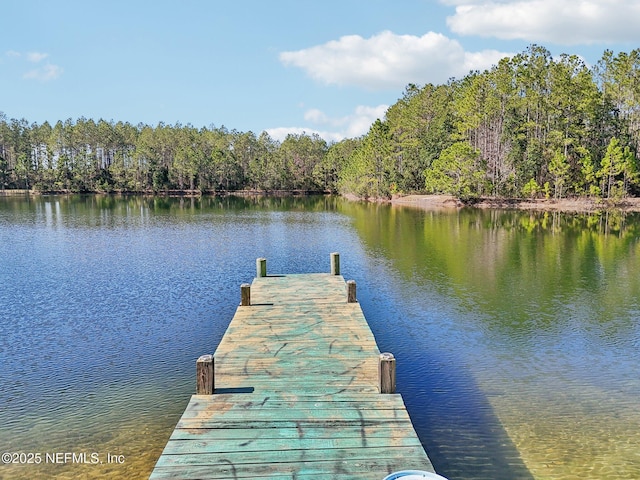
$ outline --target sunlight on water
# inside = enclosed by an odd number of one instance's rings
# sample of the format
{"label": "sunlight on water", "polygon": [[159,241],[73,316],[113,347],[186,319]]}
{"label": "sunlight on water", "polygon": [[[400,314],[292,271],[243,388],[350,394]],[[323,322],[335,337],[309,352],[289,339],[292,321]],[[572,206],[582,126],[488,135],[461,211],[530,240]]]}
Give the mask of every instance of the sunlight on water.
{"label": "sunlight on water", "polygon": [[145,478],[150,473],[195,388],[195,361],[200,354],[213,352],[239,302],[239,285],[255,275],[255,258],[268,255],[270,271],[319,271],[328,266],[328,252],[336,249],[336,238],[345,249],[354,250],[355,235],[341,231],[349,221],[322,207],[319,212],[282,208],[277,200],[264,206],[238,201],[223,204],[211,198],[205,206],[190,200],[144,199],[139,197],[117,200],[110,197],[44,197],[33,199],[0,199],[0,304],[2,311],[0,337],[0,452],[32,454],[24,460],[38,463],[0,465],[0,478]]}
{"label": "sunlight on water", "polygon": [[[523,459],[536,478],[565,479],[601,478],[606,479],[640,479],[640,429],[640,416],[637,397],[631,398],[604,390],[587,389],[583,387],[578,390],[542,395],[539,388],[532,388],[533,392],[518,391],[516,396],[507,394],[490,400],[509,435],[521,453]],[[615,412],[610,410],[615,404]]]}
{"label": "sunlight on water", "polygon": [[[467,210],[442,213],[368,206],[367,211],[350,210],[370,255],[383,260],[367,275],[371,298],[362,300],[364,310],[384,348],[398,354],[398,385],[437,471],[451,478],[629,479],[640,478],[637,446],[640,429],[640,389],[638,349],[640,342],[640,279],[634,272],[640,271],[640,220],[635,214],[615,219],[613,215],[592,216],[532,214],[524,212],[488,212]],[[376,223],[367,221],[375,209]]]}
{"label": "sunlight on water", "polygon": [[[89,197],[0,198],[0,451],[63,455],[55,462],[25,465],[0,465],[0,479],[56,478],[61,479],[147,478],[194,389],[195,358],[214,350],[239,302],[239,285],[255,276],[255,258],[267,256],[269,272],[326,272],[329,252],[341,251],[342,272],[358,281],[358,298],[382,351],[393,351],[398,361],[398,384],[416,429],[438,472],[452,479],[640,479],[640,300],[640,219],[636,216],[568,216],[514,212],[431,212],[343,202],[336,199],[188,199]],[[65,461],[64,453],[75,453],[81,462]]]}

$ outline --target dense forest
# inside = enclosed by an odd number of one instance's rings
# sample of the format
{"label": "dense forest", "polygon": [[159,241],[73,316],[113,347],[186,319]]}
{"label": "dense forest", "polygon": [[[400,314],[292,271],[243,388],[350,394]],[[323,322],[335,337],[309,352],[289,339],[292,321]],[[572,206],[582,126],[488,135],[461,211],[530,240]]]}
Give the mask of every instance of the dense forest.
{"label": "dense forest", "polygon": [[637,159],[640,146],[640,48],[629,53],[605,51],[596,65],[590,67],[578,56],[564,54],[554,59],[546,48],[532,44],[522,53],[502,60],[488,71],[471,73],[442,85],[408,85],[402,97],[362,137],[329,144],[317,135],[289,135],[282,142],[273,140],[265,131],[259,135],[216,127],[200,128],[182,124],[153,126],[83,118],[39,125],[25,120],[8,119],[0,111],[0,188],[80,192],[159,192],[171,190],[197,190],[201,192],[248,190],[296,190],[350,193],[362,197],[386,198],[397,193],[450,193],[467,200],[482,196],[525,197],[549,197],[584,196],[614,198],[640,194],[640,166]]}

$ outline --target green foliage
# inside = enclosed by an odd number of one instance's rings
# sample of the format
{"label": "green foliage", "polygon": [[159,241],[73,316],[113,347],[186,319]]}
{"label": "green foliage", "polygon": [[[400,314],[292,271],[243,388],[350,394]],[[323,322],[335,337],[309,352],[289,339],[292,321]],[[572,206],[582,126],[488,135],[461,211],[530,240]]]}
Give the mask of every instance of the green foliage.
{"label": "green foliage", "polygon": [[347,169],[351,168],[351,163],[350,159],[361,143],[361,139],[346,139],[330,146],[320,165],[316,166],[315,176],[320,179],[324,190],[334,193],[338,192],[339,184],[348,184],[348,179],[350,175]]}
{"label": "green foliage", "polygon": [[389,128],[388,148],[394,174],[392,193],[421,191],[424,187],[424,171],[442,151],[452,143],[451,135],[453,130],[451,104],[451,90],[446,86],[434,86],[429,84],[421,88],[412,84],[407,87],[403,97],[387,111],[385,122]]}
{"label": "green foliage", "polygon": [[541,190],[541,189],[536,180],[532,178],[523,186],[522,191],[522,196],[529,198],[535,198]]}
{"label": "green foliage", "polygon": [[606,198],[617,197],[621,195],[622,191],[621,183],[619,176],[623,170],[623,151],[617,138],[613,136],[609,143],[605,154],[601,161],[601,168],[599,172],[599,176],[602,180],[602,190],[603,194]]}
{"label": "green foliage", "polygon": [[451,194],[463,199],[468,199],[484,195],[484,171],[479,151],[466,142],[457,142],[443,151],[442,153],[425,172],[425,189],[431,193],[442,193]]}
{"label": "green foliage", "polygon": [[[400,193],[413,190],[403,176],[411,162],[421,166],[425,174],[425,192],[450,192],[461,195],[480,192],[507,196],[540,193],[557,198],[573,195],[609,196],[613,193],[627,195],[638,190],[638,167],[636,157],[640,136],[640,89],[633,87],[640,84],[640,50],[616,56],[607,51],[598,67],[590,70],[577,55],[562,55],[555,60],[544,47],[532,45],[523,52],[483,72],[473,72],[462,79],[438,87],[410,85],[402,98],[388,110],[386,120],[391,133],[388,148],[394,160],[394,169],[390,174]],[[622,142],[622,158],[605,159],[605,147],[615,136]],[[478,160],[471,161],[459,151],[455,156],[448,149],[457,143],[466,143],[478,152]]]}
{"label": "green foliage", "polygon": [[393,158],[391,154],[389,125],[377,119],[370,129],[368,134],[352,152],[345,167],[342,171],[338,189],[343,193],[351,193],[363,198],[387,198],[391,196],[392,185],[394,184],[396,171],[393,167]]}
{"label": "green foliage", "polygon": [[93,191],[163,191],[176,189],[206,192],[246,189],[271,191],[295,189],[349,193],[364,197],[386,198],[397,193],[448,192],[462,197],[482,195],[529,196],[543,194],[557,198],[574,195],[616,198],[640,193],[640,170],[637,158],[640,140],[640,48],[629,53],[605,51],[597,65],[590,69],[578,56],[562,54],[554,59],[546,48],[533,44],[518,55],[500,60],[497,65],[483,72],[476,71],[442,85],[408,85],[401,98],[360,138],[328,144],[316,134],[290,135],[280,143],[266,133],[240,132],[214,127],[197,129],[190,125],[146,125],[81,118],[40,125],[8,118],[0,112],[0,188],[37,188],[42,190]]}
{"label": "green foliage", "polygon": [[627,196],[631,188],[635,187],[638,183],[638,167],[636,157],[629,146],[622,146],[618,138],[612,137],[609,143],[605,154],[601,161],[601,168],[597,173],[597,177],[601,179],[601,190],[604,197],[618,199]]}
{"label": "green foliage", "polygon": [[565,155],[560,150],[556,150],[548,166],[549,173],[553,176],[554,194],[554,198],[561,198],[563,195],[565,184],[568,179],[568,175],[570,170],[570,166]]}
{"label": "green foliage", "polygon": [[323,157],[326,155],[327,147],[326,142],[317,133],[310,136],[306,135],[295,135],[289,134],[280,146],[279,150],[285,170],[291,179],[295,179],[296,187],[301,189],[317,191],[323,189],[323,180],[317,167],[322,164]]}
{"label": "green foliage", "polygon": [[93,191],[98,192],[164,192],[170,190],[189,190],[203,192],[249,188],[261,190],[288,189],[321,190],[336,191],[338,164],[326,171],[319,167],[327,154],[327,143],[317,135],[291,135],[281,143],[273,141],[265,132],[258,138],[251,132],[243,133],[214,127],[197,129],[190,125],[168,125],[160,122],[156,127],[84,119],[59,121],[52,127],[47,123],[29,126],[25,120],[8,121],[3,114],[0,118],[0,183],[7,188],[35,188],[41,191],[59,190],[73,192]]}

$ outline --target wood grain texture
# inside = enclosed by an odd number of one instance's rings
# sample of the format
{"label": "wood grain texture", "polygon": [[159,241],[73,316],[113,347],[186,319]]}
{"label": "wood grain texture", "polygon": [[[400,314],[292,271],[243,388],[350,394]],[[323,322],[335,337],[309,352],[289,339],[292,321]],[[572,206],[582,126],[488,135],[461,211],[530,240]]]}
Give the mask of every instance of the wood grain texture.
{"label": "wood grain texture", "polygon": [[214,355],[215,390],[213,395],[193,395],[154,469],[150,479],[244,478],[315,479],[382,479],[391,472],[406,469],[434,470],[415,432],[401,396],[397,394],[380,395],[380,352],[359,304],[347,302],[347,286],[342,276],[333,274],[307,274],[257,277],[251,285],[251,305],[239,307]]}
{"label": "wood grain texture", "polygon": [[213,393],[215,387],[214,382],[215,382],[214,375],[214,355],[203,355],[196,361],[196,394],[207,394],[209,395]]}
{"label": "wood grain texture", "polygon": [[241,301],[240,305],[243,306],[250,306],[251,304],[250,284],[244,283],[242,284],[241,285]]}

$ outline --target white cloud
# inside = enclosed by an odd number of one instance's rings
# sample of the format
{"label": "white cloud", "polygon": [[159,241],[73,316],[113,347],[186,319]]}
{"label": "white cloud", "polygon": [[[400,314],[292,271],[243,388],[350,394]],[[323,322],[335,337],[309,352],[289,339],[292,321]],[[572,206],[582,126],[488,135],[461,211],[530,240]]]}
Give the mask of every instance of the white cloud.
{"label": "white cloud", "polygon": [[550,42],[567,45],[602,43],[629,42],[637,43],[640,38],[637,27],[637,20],[640,16],[640,0],[522,0],[501,2],[489,1],[465,1],[443,0],[443,4],[456,5],[455,14],[447,18],[447,24],[453,32],[463,35],[473,35],[506,39],[520,39],[533,42]]}
{"label": "white cloud", "polygon": [[278,127],[264,130],[269,134],[269,136],[273,139],[281,142],[285,140],[288,135],[304,135],[302,134],[310,135],[317,134],[327,142],[338,141],[342,140],[345,137],[337,132],[330,132],[300,127]]}
{"label": "white cloud", "polygon": [[327,116],[321,111],[317,109],[312,109],[305,112],[304,117],[305,120],[315,123],[324,123],[329,120]]}
{"label": "white cloud", "polygon": [[33,63],[37,63],[48,57],[48,53],[33,52],[29,52],[25,55],[28,61]]}
{"label": "white cloud", "polygon": [[520,0],[440,0],[440,3],[451,6],[464,5],[473,5],[477,4],[484,5],[489,3],[494,4],[500,4],[513,3],[516,1],[522,1]]}
{"label": "white cloud", "polygon": [[282,64],[295,66],[303,69],[313,78],[327,84],[346,85],[355,85],[373,89],[402,89],[409,83],[442,83],[453,77],[465,76],[472,68],[482,70],[492,67],[499,59],[512,54],[489,50],[474,52],[466,52],[460,43],[441,34],[430,32],[420,37],[412,35],[399,35],[389,31],[385,31],[369,38],[364,38],[358,35],[351,35],[320,45],[297,51],[284,52],[279,55]]}
{"label": "white cloud", "polygon": [[363,106],[357,106],[352,114],[340,117],[330,117],[323,112],[317,109],[309,109],[304,115],[305,120],[315,125],[316,128],[292,127],[283,127],[268,129],[265,131],[274,139],[280,141],[284,140],[288,134],[301,134],[305,133],[309,135],[316,133],[328,142],[358,137],[367,133],[370,127],[375,120],[384,118],[389,105],[380,105],[375,107]]}
{"label": "white cloud", "polygon": [[341,118],[338,120],[345,125],[345,136],[349,138],[357,137],[367,133],[367,132],[376,119],[383,119],[389,107],[390,106],[382,104],[375,107],[361,106],[357,106],[353,114]]}
{"label": "white cloud", "polygon": [[[46,63],[25,72],[22,76],[24,79],[37,80],[43,82],[54,80],[60,77],[63,72],[63,68],[57,65],[50,63]],[[24,61],[31,63],[35,63],[37,64],[49,57],[49,53],[35,52],[30,52],[24,53],[12,50],[10,50],[5,52],[5,56],[14,59],[18,59],[19,64],[25,65]]]}
{"label": "white cloud", "polygon": [[23,78],[27,79],[31,79],[38,80],[44,82],[50,81],[58,78],[63,72],[62,67],[55,65],[51,64],[47,64],[43,66],[29,71],[24,74]]}

